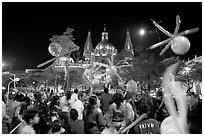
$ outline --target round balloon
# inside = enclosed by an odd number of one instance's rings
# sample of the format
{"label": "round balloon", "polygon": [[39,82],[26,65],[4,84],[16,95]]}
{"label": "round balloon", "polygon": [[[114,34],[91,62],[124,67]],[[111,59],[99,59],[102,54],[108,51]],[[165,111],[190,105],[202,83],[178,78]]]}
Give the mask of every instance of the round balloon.
{"label": "round balloon", "polygon": [[175,54],[176,53],[178,55],[185,55],[183,54],[187,53],[190,48],[190,42],[186,37],[182,36],[175,36],[177,37],[173,38],[171,48]]}
{"label": "round balloon", "polygon": [[60,53],[62,49],[63,48],[59,45],[61,44],[55,43],[51,43],[48,48],[49,53],[54,56],[59,56]]}
{"label": "round balloon", "polygon": [[127,91],[130,92],[137,92],[137,83],[133,80],[132,80],[128,81],[128,83],[126,85]]}
{"label": "round balloon", "polygon": [[[180,133],[176,124],[175,125],[175,121],[174,121],[172,116],[169,116],[163,120],[161,124],[160,129],[162,134],[179,134]],[[178,120],[177,120],[178,122],[180,121]]]}

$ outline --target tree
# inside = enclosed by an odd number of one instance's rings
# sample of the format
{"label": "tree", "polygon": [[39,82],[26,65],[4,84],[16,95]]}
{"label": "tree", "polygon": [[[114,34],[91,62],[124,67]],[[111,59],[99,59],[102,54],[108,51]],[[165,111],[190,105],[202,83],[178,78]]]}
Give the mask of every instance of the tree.
{"label": "tree", "polygon": [[202,80],[202,62],[200,61],[192,60],[188,62],[183,62],[178,70],[176,74],[177,80],[181,81],[187,88],[187,92],[191,92],[190,91],[193,87],[194,82],[199,81],[201,82]]}

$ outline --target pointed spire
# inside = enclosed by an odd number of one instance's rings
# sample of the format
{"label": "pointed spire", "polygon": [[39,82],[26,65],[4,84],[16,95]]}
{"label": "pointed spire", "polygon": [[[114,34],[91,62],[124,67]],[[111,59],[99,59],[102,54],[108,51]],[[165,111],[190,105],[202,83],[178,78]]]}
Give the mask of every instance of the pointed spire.
{"label": "pointed spire", "polygon": [[104,32],[102,34],[102,42],[104,40],[108,40],[108,33],[106,31],[106,24],[104,24]]}
{"label": "pointed spire", "polygon": [[[87,38],[84,48],[84,52],[83,56],[87,56],[88,55],[88,57],[91,53],[93,49],[91,38],[91,34],[90,29],[87,36]],[[87,54],[87,53],[88,53],[89,54]]]}
{"label": "pointed spire", "polygon": [[124,48],[125,50],[130,51],[133,56],[134,56],[133,47],[131,42],[130,33],[129,35],[129,31],[127,28],[126,39],[126,40]]}

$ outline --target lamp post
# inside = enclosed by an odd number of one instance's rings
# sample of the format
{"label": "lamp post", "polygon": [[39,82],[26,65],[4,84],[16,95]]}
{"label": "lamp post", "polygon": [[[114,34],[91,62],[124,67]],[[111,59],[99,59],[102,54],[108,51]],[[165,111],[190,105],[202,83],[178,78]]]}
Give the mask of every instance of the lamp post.
{"label": "lamp post", "polygon": [[[13,78],[15,79],[10,78],[11,80],[13,80],[8,83],[8,87],[6,88],[8,88],[7,93],[7,107],[9,104],[9,95],[10,91],[9,93],[10,85],[13,81],[14,82],[14,83],[20,80],[19,78]],[[14,87],[15,87],[15,86],[14,85]]]}

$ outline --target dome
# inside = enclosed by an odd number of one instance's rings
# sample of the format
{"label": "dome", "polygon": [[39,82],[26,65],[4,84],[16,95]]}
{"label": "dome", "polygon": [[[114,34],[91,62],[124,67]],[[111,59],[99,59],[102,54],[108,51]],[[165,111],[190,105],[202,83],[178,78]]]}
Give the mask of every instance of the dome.
{"label": "dome", "polygon": [[95,49],[96,52],[103,55],[108,54],[112,54],[110,53],[114,52],[115,48],[107,39],[105,40],[104,40],[98,43]]}
{"label": "dome", "polygon": [[108,40],[104,40],[100,42],[99,42],[96,47],[96,48],[94,49],[99,50],[104,48],[108,50],[115,49],[115,48]]}
{"label": "dome", "polygon": [[96,55],[100,55],[101,54],[103,56],[107,56],[105,55],[111,54],[115,52],[115,47],[109,42],[108,38],[108,34],[105,30],[104,28],[104,32],[102,34],[102,38],[101,42],[98,43],[95,49],[95,51]]}

